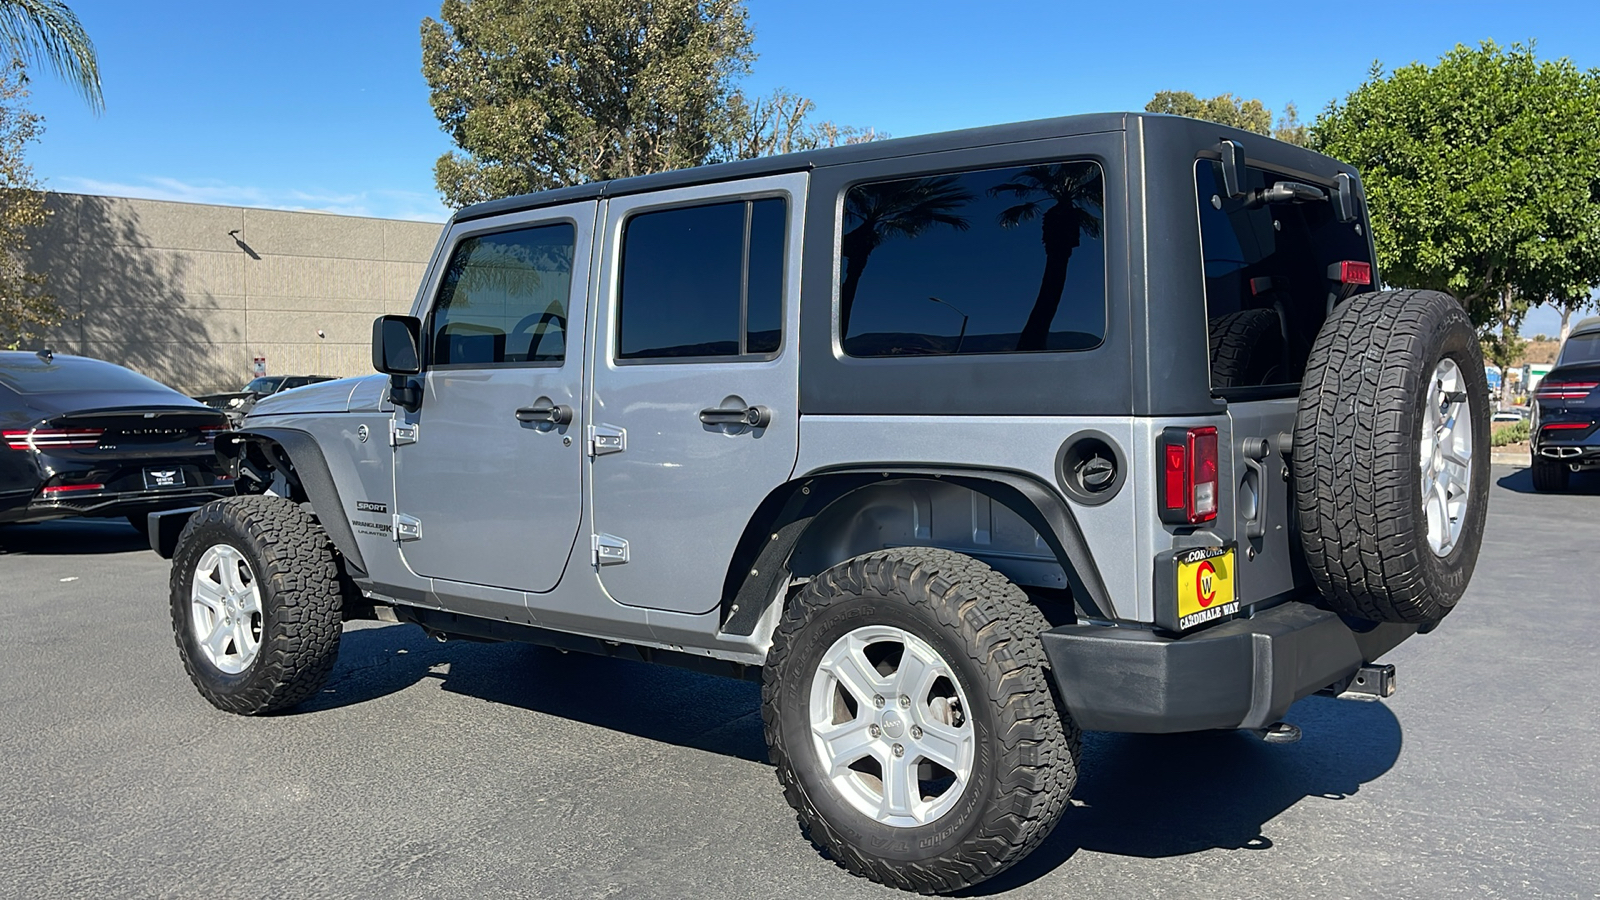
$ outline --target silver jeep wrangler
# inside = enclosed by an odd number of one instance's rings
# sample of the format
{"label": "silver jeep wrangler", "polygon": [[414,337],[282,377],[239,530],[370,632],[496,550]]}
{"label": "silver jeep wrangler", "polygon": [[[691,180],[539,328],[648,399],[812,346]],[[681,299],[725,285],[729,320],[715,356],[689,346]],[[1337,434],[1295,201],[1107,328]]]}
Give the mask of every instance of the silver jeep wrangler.
{"label": "silver jeep wrangler", "polygon": [[1080,732],[1236,729],[1278,742],[1299,736],[1281,717],[1309,693],[1388,695],[1394,668],[1374,662],[1410,635],[1432,630],[1465,592],[1481,542],[1488,490],[1487,389],[1477,336],[1458,303],[1442,293],[1381,290],[1358,173],[1334,159],[1216,124],[1164,116],[1105,113],[865,144],[568,188],[470,206],[449,221],[410,315],[374,323],[374,376],[319,384],[263,400],[217,448],[236,470],[240,496],[150,521],[152,544],[174,560],[170,609],[179,653],[199,692],[221,709],[249,716],[291,707],[318,691],[334,666],[343,619],[371,616],[414,623],[435,636],[528,642],[758,678],[771,761],[806,834],[850,872],[911,891],[950,892],[992,877],[1033,850],[1060,820],[1077,777]]}

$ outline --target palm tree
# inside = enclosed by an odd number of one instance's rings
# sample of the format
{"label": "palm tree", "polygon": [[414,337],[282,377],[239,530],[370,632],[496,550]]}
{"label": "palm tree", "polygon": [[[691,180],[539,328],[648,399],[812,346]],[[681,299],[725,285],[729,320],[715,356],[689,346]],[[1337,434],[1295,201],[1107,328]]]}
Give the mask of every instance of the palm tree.
{"label": "palm tree", "polygon": [[0,0],[0,42],[16,57],[29,64],[42,63],[53,69],[65,80],[72,83],[96,112],[103,110],[99,71],[93,44],[77,18],[66,5],[58,0]]}
{"label": "palm tree", "polygon": [[1100,237],[1103,196],[1098,167],[1087,162],[1030,166],[1017,173],[1012,180],[989,189],[990,196],[1011,195],[1024,201],[1002,211],[998,217],[1002,227],[1013,227],[1040,216],[1046,259],[1039,294],[1018,339],[1018,351],[1046,350],[1051,325],[1061,302],[1071,255],[1085,234],[1094,239]]}
{"label": "palm tree", "polygon": [[845,203],[845,232],[841,239],[841,249],[845,270],[840,293],[840,335],[847,335],[856,292],[870,254],[889,237],[915,237],[935,225],[945,225],[962,231],[968,228],[967,220],[954,213],[973,199],[973,195],[961,187],[958,176],[941,176],[859,186],[848,191]]}

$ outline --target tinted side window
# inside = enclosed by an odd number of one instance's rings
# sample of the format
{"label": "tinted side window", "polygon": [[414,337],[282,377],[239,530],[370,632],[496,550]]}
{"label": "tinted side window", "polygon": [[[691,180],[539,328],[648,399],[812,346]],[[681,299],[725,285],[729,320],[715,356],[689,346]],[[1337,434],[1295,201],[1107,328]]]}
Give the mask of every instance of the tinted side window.
{"label": "tinted side window", "polygon": [[1094,162],[1065,162],[864,184],[846,191],[841,239],[840,331],[845,352],[855,357],[877,357],[1085,350],[1098,346],[1104,338],[1106,315],[1105,252],[1102,238],[1104,191],[1101,169]]}
{"label": "tinted side window", "polygon": [[769,355],[777,351],[781,340],[782,300],[787,203],[780,197],[641,213],[629,219],[624,227],[618,305],[617,360]]}
{"label": "tinted side window", "polygon": [[490,365],[533,362],[558,363],[565,359],[566,322],[575,246],[575,227],[568,222],[464,238],[457,246],[443,277],[430,322],[431,363],[435,365]]}
{"label": "tinted side window", "polygon": [[1340,287],[1328,278],[1329,265],[1346,260],[1370,262],[1369,245],[1354,223],[1339,223],[1329,202],[1262,203],[1251,196],[1275,183],[1294,179],[1252,167],[1246,169],[1245,197],[1222,197],[1220,163],[1202,159],[1196,165],[1197,196],[1206,287],[1213,391],[1225,394],[1231,389],[1299,385],[1312,344],[1327,314],[1330,292]]}

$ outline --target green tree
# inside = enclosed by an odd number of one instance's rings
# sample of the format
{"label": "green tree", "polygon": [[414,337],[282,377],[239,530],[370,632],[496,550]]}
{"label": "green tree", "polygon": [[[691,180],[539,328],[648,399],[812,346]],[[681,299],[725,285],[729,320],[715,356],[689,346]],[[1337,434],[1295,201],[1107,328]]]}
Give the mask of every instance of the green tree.
{"label": "green tree", "polygon": [[1311,127],[1313,148],[1353,164],[1362,173],[1382,276],[1389,285],[1453,292],[1483,331],[1494,363],[1508,367],[1521,349],[1516,330],[1530,305],[1586,296],[1600,281],[1600,70],[1579,71],[1569,60],[1538,61],[1530,44],[1505,49],[1487,41],[1475,49],[1459,45],[1432,66],[1415,63],[1387,75],[1376,62],[1367,81],[1340,102],[1332,103]]}
{"label": "green tree", "polygon": [[1030,166],[1018,173],[1015,179],[988,189],[992,196],[1010,195],[1023,201],[1002,211],[999,216],[1000,225],[1009,228],[1039,217],[1046,258],[1039,293],[1019,336],[1018,351],[1046,351],[1050,328],[1063,296],[1071,254],[1080,244],[1082,236],[1099,237],[1101,230],[1101,205],[1102,187],[1099,182],[1099,168],[1093,165],[1068,163]]}
{"label": "green tree", "polygon": [[1208,98],[1201,98],[1189,91],[1159,91],[1145,107],[1146,112],[1171,114],[1210,121],[1268,136],[1301,146],[1306,145],[1307,129],[1300,122],[1295,104],[1287,103],[1274,129],[1272,112],[1258,99],[1243,99],[1227,93]]}
{"label": "green tree", "polygon": [[718,159],[719,150],[737,143],[741,123],[732,111],[736,80],[748,72],[752,39],[741,0],[444,0],[439,18],[422,21],[423,68],[436,116],[462,152],[448,152],[436,163],[436,183],[446,203],[457,206],[496,197],[701,164]]}
{"label": "green tree", "polygon": [[44,291],[45,275],[29,270],[26,257],[30,232],[43,224],[47,217],[43,193],[24,157],[27,145],[37,140],[41,118],[28,110],[25,71],[21,62],[0,70],[0,347],[14,349],[62,321],[62,313],[54,299]]}
{"label": "green tree", "polygon": [[846,192],[844,229],[840,247],[843,275],[840,291],[840,335],[848,335],[855,296],[863,273],[871,254],[886,240],[893,237],[914,237],[939,224],[964,231],[969,227],[967,219],[955,213],[973,199],[955,176],[941,176],[864,185]]}
{"label": "green tree", "polygon": [[58,0],[0,0],[0,43],[4,43],[15,57],[28,64],[41,64],[52,69],[65,80],[71,82],[95,111],[103,110],[103,103],[98,64],[93,44],[77,18],[67,6]]}

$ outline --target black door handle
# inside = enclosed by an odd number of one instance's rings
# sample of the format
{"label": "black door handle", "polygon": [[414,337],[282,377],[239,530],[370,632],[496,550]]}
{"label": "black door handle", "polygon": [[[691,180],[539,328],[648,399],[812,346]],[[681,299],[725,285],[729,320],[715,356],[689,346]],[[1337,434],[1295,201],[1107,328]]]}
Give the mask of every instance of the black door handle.
{"label": "black door handle", "polygon": [[516,410],[516,419],[525,424],[543,424],[566,425],[571,423],[573,419],[573,412],[572,407],[565,405],[526,407]]}
{"label": "black door handle", "polygon": [[716,408],[704,409],[699,414],[700,421],[707,425],[745,426],[755,428],[767,427],[772,422],[772,412],[767,406],[755,405],[742,410]]}

